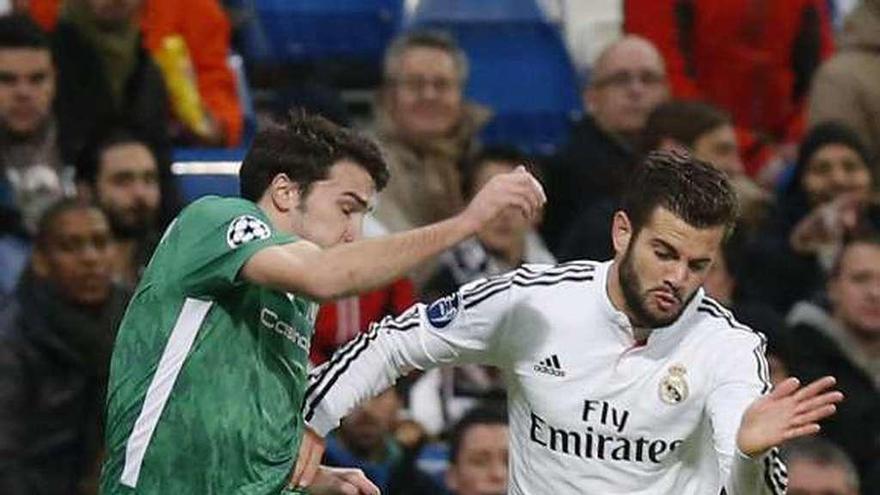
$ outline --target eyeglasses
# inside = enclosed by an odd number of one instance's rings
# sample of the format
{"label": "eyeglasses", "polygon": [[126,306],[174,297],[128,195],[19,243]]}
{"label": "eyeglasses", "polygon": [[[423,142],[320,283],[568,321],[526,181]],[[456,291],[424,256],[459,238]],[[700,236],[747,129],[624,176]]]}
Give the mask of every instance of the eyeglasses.
{"label": "eyeglasses", "polygon": [[437,93],[444,94],[460,89],[460,83],[458,80],[445,78],[435,78],[431,79],[417,76],[415,77],[405,77],[397,79],[393,81],[397,86],[407,91],[420,94],[424,92],[430,87]]}
{"label": "eyeglasses", "polygon": [[654,86],[666,83],[666,77],[664,73],[656,71],[645,70],[637,72],[621,71],[613,73],[604,77],[599,78],[595,81],[594,86],[599,87],[612,86],[610,87],[621,88],[626,87],[638,81],[645,86]]}

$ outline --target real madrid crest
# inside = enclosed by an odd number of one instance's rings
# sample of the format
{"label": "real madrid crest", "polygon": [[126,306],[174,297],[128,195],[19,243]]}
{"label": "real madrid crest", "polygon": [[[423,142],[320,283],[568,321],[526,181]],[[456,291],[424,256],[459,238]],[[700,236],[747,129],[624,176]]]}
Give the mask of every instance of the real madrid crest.
{"label": "real madrid crest", "polygon": [[659,387],[659,395],[662,401],[671,405],[677,404],[682,402],[688,397],[689,389],[686,379],[687,369],[681,364],[673,364],[669,369],[667,374],[661,381]]}

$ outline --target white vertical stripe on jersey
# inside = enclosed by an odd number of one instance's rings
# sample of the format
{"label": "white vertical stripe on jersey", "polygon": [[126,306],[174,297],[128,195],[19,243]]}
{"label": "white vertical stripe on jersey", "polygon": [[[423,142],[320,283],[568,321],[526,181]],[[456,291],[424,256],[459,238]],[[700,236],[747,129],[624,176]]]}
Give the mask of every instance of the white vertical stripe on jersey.
{"label": "white vertical stripe on jersey", "polygon": [[196,335],[213,303],[208,301],[186,298],[165,347],[144,399],[144,403],[127,442],[124,468],[120,479],[121,483],[132,488],[136,487],[145,454],[162,412],[185,360],[194,342]]}

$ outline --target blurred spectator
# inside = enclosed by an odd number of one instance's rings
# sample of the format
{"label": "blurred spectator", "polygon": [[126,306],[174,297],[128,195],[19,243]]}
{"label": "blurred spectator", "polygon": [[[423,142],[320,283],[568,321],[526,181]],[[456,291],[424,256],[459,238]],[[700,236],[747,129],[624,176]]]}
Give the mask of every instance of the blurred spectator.
{"label": "blurred spectator", "polygon": [[719,254],[712,265],[703,286],[708,295],[731,310],[738,321],[764,334],[766,338],[766,353],[770,371],[770,381],[774,386],[790,376],[790,355],[791,337],[782,316],[762,301],[749,299],[740,288],[740,282],[750,261],[746,250],[747,232],[738,226],[725,241]]}
{"label": "blurred spectator", "polygon": [[677,98],[707,100],[731,113],[738,129],[748,175],[755,176],[768,157],[767,143],[796,143],[802,133],[804,115],[804,101],[813,74],[823,59],[832,54],[833,42],[825,0],[687,0],[659,2],[651,0],[624,0],[624,31],[647,37],[657,44],[667,63],[672,91]]}
{"label": "blurred spectator", "polygon": [[[791,348],[793,373],[805,382],[826,375],[837,377],[837,386],[846,396],[845,401],[838,405],[837,414],[823,423],[823,434],[844,448],[855,462],[864,479],[880,480],[880,376],[880,238],[875,235],[851,241],[839,255],[827,285],[828,307],[812,302],[802,302],[795,306],[788,317],[797,345]],[[880,485],[865,485],[865,493],[880,494]]]}
{"label": "blurred spectator", "polygon": [[29,258],[30,240],[39,218],[51,202],[60,198],[66,189],[70,189],[71,175],[62,166],[57,140],[57,129],[50,109],[55,92],[55,74],[48,39],[30,19],[22,15],[0,16],[0,172],[0,280],[0,293],[10,293]]}
{"label": "blurred spectator", "polygon": [[112,231],[112,264],[117,282],[133,290],[151,257],[159,238],[158,217],[161,194],[159,184],[157,163],[149,147],[133,134],[123,130],[114,130],[105,137],[86,147],[77,164],[78,178],[84,191],[106,214]]}
{"label": "blurred spectator", "polygon": [[142,44],[135,19],[142,0],[67,0],[63,5],[58,24],[53,34],[53,48],[58,71],[58,91],[55,108],[59,123],[59,133],[62,157],[72,164],[88,143],[109,129],[119,126],[127,127],[142,135],[149,144],[161,168],[168,169],[170,161],[170,144],[167,125],[168,115],[167,96],[162,76]]}
{"label": "blurred spectator", "polygon": [[643,152],[647,153],[659,149],[683,149],[690,152],[697,158],[708,162],[727,173],[736,192],[740,203],[740,220],[745,228],[754,229],[765,220],[772,197],[745,174],[740,156],[734,127],[728,114],[707,103],[692,101],[673,101],[659,105],[649,116],[644,133]]}
{"label": "blurred spectator", "polygon": [[446,218],[458,212],[464,205],[461,190],[461,164],[473,154],[477,145],[476,135],[489,118],[489,110],[464,101],[462,91],[468,72],[467,58],[452,38],[442,33],[430,31],[416,31],[402,34],[387,49],[384,64],[384,80],[378,103],[376,131],[391,171],[391,180],[380,196],[375,215],[378,220],[393,232],[421,226]]}
{"label": "blurred spectator", "polygon": [[817,126],[810,131],[801,145],[791,182],[779,197],[777,211],[773,214],[753,247],[754,261],[748,282],[750,294],[773,305],[780,311],[787,311],[795,301],[806,298],[813,292],[822,288],[827,274],[845,238],[867,230],[880,228],[880,205],[870,196],[874,179],[869,168],[872,159],[854,132],[841,124],[829,122]]}
{"label": "blurred spectator", "polygon": [[382,493],[396,494],[431,495],[437,493],[442,493],[426,474],[422,474],[416,467],[416,455],[421,444],[409,449],[394,438],[394,430],[397,423],[401,402],[396,391],[393,387],[366,402],[343,420],[338,429],[327,437],[323,464],[338,467],[354,467],[362,469],[368,478],[379,487]]}
{"label": "blurred spectator", "polygon": [[457,495],[502,495],[508,493],[508,469],[509,429],[506,411],[488,408],[476,408],[461,419],[452,431],[450,465],[446,474],[447,487]]}
{"label": "blurred spectator", "polygon": [[162,52],[163,46],[169,36],[180,35],[187,46],[195,74],[198,92],[207,115],[207,134],[200,136],[195,134],[196,144],[216,146],[238,146],[242,140],[243,120],[242,110],[239,103],[236,79],[228,63],[230,52],[230,22],[218,0],[145,0],[145,6],[141,12],[140,23],[145,45],[154,56]]}
{"label": "blurred spectator", "polygon": [[554,254],[560,255],[559,250],[566,236],[575,228],[584,228],[599,235],[599,239],[588,244],[589,259],[605,259],[611,257],[610,228],[612,215],[623,185],[637,161],[637,151],[642,130],[651,111],[668,97],[665,68],[660,54],[650,42],[637,36],[627,36],[613,43],[599,54],[588,83],[582,90],[584,105],[588,112],[572,131],[567,144],[558,155],[549,161],[545,172],[548,197],[547,213],[542,230],[544,237]]}
{"label": "blurred spectator", "polygon": [[[473,238],[464,241],[440,257],[440,265],[423,290],[423,299],[432,300],[455,291],[459,286],[477,279],[505,273],[525,263],[552,264],[555,260],[530,224],[519,211],[513,209],[501,215]],[[410,411],[414,419],[421,423],[429,433],[436,434],[446,430],[479,402],[503,401],[505,397],[504,384],[497,370],[488,366],[470,365],[430,370],[424,373],[413,385],[410,391]],[[500,148],[489,148],[480,153],[464,172],[464,194],[469,199],[494,176],[514,170],[517,166],[530,163],[527,157],[514,149]]]}
{"label": "blurred spectator", "polygon": [[109,362],[115,331],[127,303],[128,294],[113,286],[111,280],[109,224],[98,208],[72,200],[63,200],[47,212],[40,223],[31,267],[14,294],[0,305],[0,463],[0,493],[7,495],[62,495],[95,493],[102,434],[102,417]]}
{"label": "blurred spectator", "polygon": [[[864,0],[847,18],[845,27],[840,37],[840,51],[820,67],[814,79],[809,104],[809,119],[812,124],[829,120],[839,120],[855,130],[874,155],[880,154],[880,88],[876,85],[880,78],[880,0]],[[880,175],[880,164],[874,163],[875,176]]]}
{"label": "blurred spectator", "polygon": [[816,437],[797,439],[783,446],[782,454],[787,466],[788,474],[788,495],[858,495],[860,486],[858,473],[846,453],[829,441]]}
{"label": "blurred spectator", "polygon": [[[441,256],[440,267],[427,284],[424,291],[429,299],[442,296],[456,290],[459,286],[476,279],[501,274],[516,268],[525,263],[555,263],[555,259],[549,252],[529,221],[517,210],[512,209],[502,215],[472,238],[461,243]],[[480,152],[469,165],[465,167],[463,181],[463,194],[470,199],[494,176],[512,171],[521,165],[528,165],[531,159],[513,148],[493,147]]]}
{"label": "blurred spectator", "polygon": [[[235,77],[227,62],[230,50],[230,22],[221,4],[216,0],[144,0],[138,19],[146,48],[155,56],[162,53],[164,41],[170,36],[179,35],[185,42],[195,73],[199,96],[208,113],[207,133],[201,136],[190,132],[189,137],[197,140],[197,144],[216,146],[236,146],[241,143],[243,124],[242,110],[239,103]],[[32,16],[48,31],[54,30],[62,0],[29,0],[29,9]]]}

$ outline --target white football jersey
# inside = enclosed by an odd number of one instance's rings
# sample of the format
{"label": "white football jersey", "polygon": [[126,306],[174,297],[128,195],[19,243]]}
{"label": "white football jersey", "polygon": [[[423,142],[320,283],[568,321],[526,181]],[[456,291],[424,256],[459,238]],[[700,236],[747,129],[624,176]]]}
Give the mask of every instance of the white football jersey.
{"label": "white football jersey", "polygon": [[510,423],[510,494],[636,494],[717,495],[724,487],[728,495],[785,493],[785,469],[774,450],[754,460],[737,451],[735,440],[742,415],[750,403],[770,388],[764,336],[737,322],[728,311],[699,290],[673,325],[653,330],[645,345],[636,345],[628,317],[613,307],[606,290],[609,263],[580,261],[553,266],[526,266],[501,276],[474,282],[428,306],[419,304],[395,319],[387,318],[338,351],[331,360],[312,372],[303,407],[304,418],[317,433],[326,434],[357,404],[389,387],[399,376],[412,370],[464,363],[480,363],[500,367],[507,382]]}

